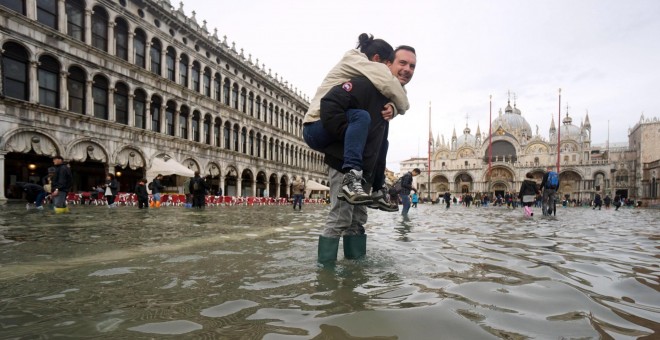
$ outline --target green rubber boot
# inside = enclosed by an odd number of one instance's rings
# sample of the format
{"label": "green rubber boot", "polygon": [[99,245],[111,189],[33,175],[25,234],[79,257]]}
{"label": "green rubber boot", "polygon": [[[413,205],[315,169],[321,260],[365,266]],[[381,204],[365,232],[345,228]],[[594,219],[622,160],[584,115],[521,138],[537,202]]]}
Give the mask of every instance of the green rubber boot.
{"label": "green rubber boot", "polygon": [[361,235],[349,235],[343,236],[343,241],[344,255],[346,259],[358,259],[363,258],[366,254],[366,245],[367,237],[366,233]]}
{"label": "green rubber boot", "polygon": [[318,251],[318,262],[324,265],[329,264],[333,264],[336,262],[339,243],[339,238],[333,238],[329,237],[319,236]]}

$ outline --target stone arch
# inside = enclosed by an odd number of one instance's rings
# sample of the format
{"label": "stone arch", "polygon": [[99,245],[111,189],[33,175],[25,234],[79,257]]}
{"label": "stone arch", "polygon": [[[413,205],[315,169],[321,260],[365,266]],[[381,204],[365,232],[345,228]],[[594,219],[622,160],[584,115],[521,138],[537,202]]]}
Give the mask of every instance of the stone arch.
{"label": "stone arch", "polygon": [[256,189],[257,191],[256,196],[262,197],[265,196],[263,191],[267,188],[268,178],[265,171],[261,170],[259,170],[256,175]]}
{"label": "stone arch", "polygon": [[48,156],[52,157],[59,154],[63,156],[63,147],[59,145],[53,137],[42,131],[38,132],[34,131],[31,129],[16,129],[5,134],[0,142],[0,149],[10,152],[25,153],[32,151],[39,155]]}
{"label": "stone arch", "polygon": [[455,186],[457,192],[465,193],[472,192],[474,188],[474,180],[473,176],[466,172],[459,172],[454,178],[454,180],[456,187]]}
{"label": "stone arch", "polygon": [[284,174],[282,175],[281,175],[279,179],[280,193],[280,197],[287,197],[289,196],[289,192],[287,190],[290,181],[288,175]]}
{"label": "stone arch", "polygon": [[443,175],[437,175],[432,177],[431,184],[431,191],[439,194],[445,192],[450,191],[450,186],[449,181],[447,177]]}
{"label": "stone arch", "polygon": [[145,167],[146,163],[143,153],[139,150],[130,146],[125,146],[118,151],[113,157],[115,164],[123,168],[129,167],[129,168],[134,170],[141,167]]}
{"label": "stone arch", "polygon": [[200,172],[200,174],[203,178],[204,174],[201,171],[201,166],[200,166],[198,161],[191,157],[190,157],[183,160],[182,164],[188,168],[195,172]]}
{"label": "stone arch", "polygon": [[577,198],[579,195],[580,187],[580,183],[584,177],[577,170],[573,169],[564,169],[559,174],[559,189],[557,190],[560,197],[564,197],[567,195],[572,198]]}
{"label": "stone arch", "polygon": [[108,153],[103,146],[99,143],[90,138],[89,139],[85,139],[74,141],[68,149],[67,154],[70,160],[80,162],[84,162],[88,160],[98,161],[102,163],[109,163],[109,158]]}
{"label": "stone arch", "polygon": [[241,177],[241,196],[245,197],[249,196],[253,196],[252,189],[252,184],[255,180],[255,178],[254,174],[252,170],[248,168],[242,170]]}

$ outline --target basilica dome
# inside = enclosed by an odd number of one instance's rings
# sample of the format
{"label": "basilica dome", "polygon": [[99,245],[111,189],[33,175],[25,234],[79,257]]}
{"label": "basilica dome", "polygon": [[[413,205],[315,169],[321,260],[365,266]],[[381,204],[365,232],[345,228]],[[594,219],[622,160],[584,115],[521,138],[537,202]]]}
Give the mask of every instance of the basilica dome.
{"label": "basilica dome", "polygon": [[563,120],[563,124],[560,128],[560,136],[562,140],[570,139],[578,141],[585,137],[583,133],[582,129],[572,124],[572,118],[567,114]]}
{"label": "basilica dome", "polygon": [[530,124],[526,120],[522,115],[520,110],[514,106],[512,109],[509,102],[505,110],[505,114],[500,114],[492,123],[493,128],[496,132],[500,126],[507,132],[517,136],[521,136],[524,134],[529,137],[533,136]]}
{"label": "basilica dome", "polygon": [[477,145],[476,137],[470,134],[471,130],[466,126],[467,127],[463,130],[464,134],[461,136],[457,137],[456,144],[456,148],[459,149],[464,146],[476,147]]}

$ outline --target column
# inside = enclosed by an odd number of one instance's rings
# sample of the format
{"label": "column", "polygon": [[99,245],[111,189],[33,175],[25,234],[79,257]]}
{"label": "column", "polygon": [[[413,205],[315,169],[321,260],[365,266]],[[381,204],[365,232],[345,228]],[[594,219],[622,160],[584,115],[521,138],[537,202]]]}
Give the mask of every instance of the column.
{"label": "column", "polygon": [[145,113],[146,117],[145,122],[145,127],[144,127],[146,131],[151,131],[152,126],[151,111],[150,113],[151,102],[150,100],[146,100],[145,107]]}
{"label": "column", "polygon": [[131,31],[131,32],[128,33],[128,47],[127,45],[128,53],[128,61],[130,64],[134,64],[135,62],[134,40],[135,33]]}
{"label": "column", "polygon": [[[180,57],[176,57],[175,59],[174,72],[174,82],[178,84],[179,84],[179,79],[180,73],[179,69]],[[224,192],[223,193],[224,195]]]}
{"label": "column", "polygon": [[94,116],[93,108],[93,100],[92,89],[93,81],[89,79],[86,83],[86,88],[85,92],[86,94],[85,99],[86,97],[85,105],[85,109],[86,115],[90,116]]}
{"label": "column", "polygon": [[173,118],[174,120],[173,122],[174,136],[182,138],[180,131],[180,125],[179,121],[180,117],[180,112],[178,109],[175,113]]}
{"label": "column", "polygon": [[0,202],[3,203],[7,201],[7,200],[4,194],[5,194],[5,158],[6,152],[2,151],[0,151]]}
{"label": "column", "polygon": [[225,176],[220,173],[218,177],[219,177],[219,188],[222,189],[222,195],[220,196],[227,196],[227,194],[225,186]]}
{"label": "column", "polygon": [[135,126],[135,113],[133,105],[133,103],[135,95],[131,92],[128,96],[128,104],[127,102],[128,110],[128,126]]}
{"label": "column", "polygon": [[35,21],[37,21],[37,14],[36,1],[38,0],[29,0],[25,2],[26,8],[26,17]]}
{"label": "column", "polygon": [[167,106],[166,105],[164,102],[161,106],[161,110],[160,115],[161,119],[160,120],[160,126],[159,131],[162,133],[166,134],[166,115],[165,111]]}
{"label": "column", "polygon": [[107,41],[108,47],[107,45],[107,50],[109,54],[114,56],[116,53],[116,47],[115,40],[114,27],[116,26],[115,22],[111,21],[109,21],[107,25],[108,26],[107,33],[108,37]]}
{"label": "column", "polygon": [[85,9],[85,31],[84,35],[83,40],[87,45],[91,45],[91,17],[93,13],[93,11],[89,9]]}
{"label": "column", "polygon": [[242,197],[242,182],[241,178],[237,173],[236,178],[236,195],[234,196],[241,197]]}
{"label": "column", "polygon": [[191,88],[192,80],[192,62],[191,62],[186,66],[188,66],[187,75],[188,73],[187,82],[185,85],[185,87],[189,89]]}
{"label": "column", "polygon": [[107,110],[108,110],[107,120],[112,122],[116,121],[116,113],[114,99],[114,94],[116,90],[114,87],[108,89],[108,106]]}
{"label": "column", "polygon": [[[210,144],[208,145],[214,145],[215,137],[214,128],[215,120],[213,116],[211,114],[211,119],[209,124],[209,128]],[[203,134],[203,131],[202,132]]]}
{"label": "column", "polygon": [[67,71],[61,71],[60,74],[60,82],[59,86],[60,88],[59,105],[61,109],[67,111],[69,110],[68,95],[67,79],[69,74]]}
{"label": "column", "polygon": [[258,196],[257,191],[257,186],[256,177],[255,177],[252,182],[252,192],[251,196],[256,197]]}
{"label": "column", "polygon": [[167,70],[166,53],[167,51],[165,47],[161,52],[161,66],[160,75],[165,78],[167,78],[168,77]]}
{"label": "column", "polygon": [[145,44],[145,69],[149,71],[151,71],[151,58],[150,51],[152,43],[149,39]]}
{"label": "column", "polygon": [[264,197],[269,197],[271,196],[270,187],[270,183],[268,179],[265,184],[266,186],[265,190],[267,191],[268,195]]}
{"label": "column", "polygon": [[29,78],[29,101],[33,103],[39,103],[39,87],[38,78],[37,74],[39,63],[38,61],[30,61]]}
{"label": "column", "polygon": [[[278,180],[275,184],[275,197],[278,198],[280,197],[280,187],[279,182]],[[279,179],[279,176],[278,177]]]}
{"label": "column", "polygon": [[215,81],[216,77],[214,73],[213,75],[213,70],[211,70],[210,85],[210,98],[217,100],[217,98],[214,98],[215,85]]}
{"label": "column", "polygon": [[67,18],[65,6],[65,1],[67,0],[58,0],[58,6],[57,11],[58,11],[57,26],[60,33],[67,34]]}
{"label": "column", "polygon": [[191,112],[189,112],[189,114],[186,120],[186,124],[188,133],[187,140],[194,141],[192,126],[193,125],[192,120],[193,113]]}

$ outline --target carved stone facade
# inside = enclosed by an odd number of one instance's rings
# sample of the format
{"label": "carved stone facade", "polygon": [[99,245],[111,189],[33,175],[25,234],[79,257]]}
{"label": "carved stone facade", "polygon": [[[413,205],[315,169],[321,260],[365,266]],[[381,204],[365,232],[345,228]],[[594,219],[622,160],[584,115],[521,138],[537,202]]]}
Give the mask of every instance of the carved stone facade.
{"label": "carved stone facade", "polygon": [[[500,109],[499,115],[492,123],[492,156],[489,152],[490,136],[486,133],[481,134],[479,126],[474,136],[466,125],[462,136],[457,136],[455,129],[451,140],[447,141],[438,135],[432,146],[430,188],[426,169],[422,169],[422,174],[416,178],[420,192],[435,198],[446,191],[456,194],[479,192],[500,193],[518,191],[527,173],[531,173],[539,184],[548,166],[556,167],[557,162],[557,141],[560,136],[560,195],[581,200],[591,200],[597,192],[604,196],[608,194],[612,197],[617,194],[652,204],[657,204],[658,187],[657,178],[660,173],[660,122],[642,118],[642,122],[630,130],[628,146],[594,146],[591,142],[591,125],[587,114],[579,127],[573,124],[572,118],[567,112],[558,130],[553,119],[546,139],[538,133],[534,134],[518,107],[507,104],[504,114]],[[489,159],[491,160],[491,173],[488,177]],[[425,163],[424,159],[413,158],[420,163]]]}
{"label": "carved stone facade", "polygon": [[[302,139],[302,120],[309,101],[299,91],[241,50],[219,38],[216,29],[211,35],[206,26],[185,15],[182,6],[175,10],[167,0],[98,0],[94,1],[64,0],[57,1],[18,0],[0,6],[1,84],[0,101],[0,200],[16,181],[36,180],[45,175],[53,155],[61,154],[74,170],[74,190],[89,190],[92,185],[101,183],[107,172],[121,174],[122,191],[132,191],[135,182],[144,176],[155,158],[171,159],[207,176],[216,190],[222,188],[225,195],[261,196],[266,188],[270,196],[287,196],[293,177],[312,179],[325,184],[328,178],[322,155],[309,149]],[[169,184],[169,190],[179,190],[183,179],[174,179]]]}

